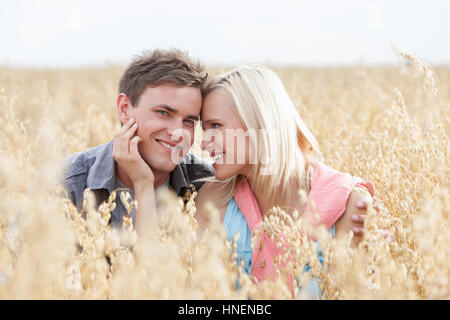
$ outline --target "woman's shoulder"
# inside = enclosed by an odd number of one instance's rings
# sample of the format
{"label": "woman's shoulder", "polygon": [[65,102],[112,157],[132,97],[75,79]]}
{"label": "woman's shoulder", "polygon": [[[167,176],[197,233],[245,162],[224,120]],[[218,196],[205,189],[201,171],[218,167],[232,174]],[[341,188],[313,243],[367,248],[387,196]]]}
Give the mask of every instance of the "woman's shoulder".
{"label": "woman's shoulder", "polygon": [[338,171],[329,167],[322,163],[318,162],[314,166],[311,178],[311,189],[308,198],[307,206],[306,210],[310,210],[314,207],[319,214],[323,223],[324,222],[329,229],[343,214],[347,207],[354,207],[354,203],[360,199],[357,194],[353,195],[353,190],[358,187],[366,187],[367,183],[362,179],[343,172]]}
{"label": "woman's shoulder", "polygon": [[357,183],[362,181],[362,178],[356,177],[344,172],[342,172],[330,167],[321,162],[315,162],[310,168],[309,175],[310,173],[310,180],[312,188],[324,188],[324,187],[332,189],[336,187],[344,187],[349,189]]}

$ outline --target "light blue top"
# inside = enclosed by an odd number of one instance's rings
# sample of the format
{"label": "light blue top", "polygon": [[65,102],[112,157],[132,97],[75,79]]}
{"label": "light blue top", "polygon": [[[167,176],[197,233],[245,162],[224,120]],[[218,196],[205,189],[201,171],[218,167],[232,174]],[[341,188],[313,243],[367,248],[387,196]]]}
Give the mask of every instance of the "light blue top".
{"label": "light blue top", "polygon": [[[251,233],[246,220],[233,197],[229,202],[226,211],[223,223],[223,225],[227,233],[227,240],[232,241],[235,235],[239,232],[239,237],[237,241],[237,262],[238,266],[244,260],[244,269],[249,275],[251,271],[251,257],[252,253],[251,248]],[[309,297],[311,299],[320,299],[321,293],[317,280],[312,278],[305,289],[308,291]],[[319,245],[317,252],[320,263],[323,264],[323,257],[322,250]],[[335,237],[335,224],[330,228],[329,232]],[[308,264],[304,269],[308,272],[311,270]]]}
{"label": "light blue top", "polygon": [[237,262],[238,266],[244,260],[244,270],[249,274],[251,270],[251,255],[252,253],[250,243],[251,245],[251,233],[248,225],[246,220],[233,197],[229,202],[226,211],[223,223],[223,225],[227,233],[227,240],[233,241],[234,236],[239,232],[239,237],[237,241]]}

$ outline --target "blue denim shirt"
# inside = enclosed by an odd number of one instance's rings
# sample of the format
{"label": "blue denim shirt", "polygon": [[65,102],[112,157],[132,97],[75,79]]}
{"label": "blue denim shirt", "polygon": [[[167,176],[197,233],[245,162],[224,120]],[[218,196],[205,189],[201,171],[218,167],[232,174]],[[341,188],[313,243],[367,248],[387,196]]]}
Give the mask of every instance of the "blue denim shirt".
{"label": "blue denim shirt", "polygon": [[[83,201],[83,191],[88,188],[94,192],[97,202],[97,206],[106,201],[116,185],[116,161],[112,158],[113,143],[112,139],[110,142],[78,153],[73,154],[63,160],[64,172],[62,184],[67,191],[69,197],[78,209],[82,211]],[[183,196],[191,184],[198,190],[203,183],[194,180],[214,175],[214,169],[210,164],[192,154],[188,153],[170,174],[169,181],[169,187],[173,189],[178,196]],[[110,224],[120,227],[122,225],[123,217],[126,213],[125,207],[120,200],[116,202],[116,207],[112,212]],[[134,209],[131,213],[134,221]]]}

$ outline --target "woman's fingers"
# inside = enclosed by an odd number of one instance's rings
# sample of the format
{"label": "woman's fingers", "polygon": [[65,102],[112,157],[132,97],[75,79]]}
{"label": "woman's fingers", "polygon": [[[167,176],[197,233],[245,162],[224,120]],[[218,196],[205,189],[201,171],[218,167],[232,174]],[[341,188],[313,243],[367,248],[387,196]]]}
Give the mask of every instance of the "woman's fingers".
{"label": "woman's fingers", "polygon": [[363,228],[359,227],[354,227],[352,228],[352,232],[353,232],[355,236],[362,236],[363,234]]}
{"label": "woman's fingers", "polygon": [[368,202],[364,200],[361,200],[356,203],[357,208],[364,210],[366,210],[368,206]]}
{"label": "woman's fingers", "polygon": [[352,217],[352,221],[359,224],[364,224],[365,219],[365,215],[354,214]]}
{"label": "woman's fingers", "polygon": [[[356,205],[358,209],[367,210],[369,203],[368,202],[364,200],[361,200],[357,202]],[[379,212],[385,209],[381,202],[377,201],[375,201],[373,206],[376,211]]]}
{"label": "woman's fingers", "polygon": [[[378,231],[379,233],[382,237],[386,244],[391,244],[393,241],[393,237],[391,233],[388,230],[382,229]],[[364,233],[364,228],[362,227],[356,227],[356,226],[352,228],[352,232],[353,232],[355,236],[362,236]]]}
{"label": "woman's fingers", "polygon": [[381,202],[377,201],[376,201],[374,205],[375,208],[377,212],[379,212],[383,210],[384,208],[384,207]]}

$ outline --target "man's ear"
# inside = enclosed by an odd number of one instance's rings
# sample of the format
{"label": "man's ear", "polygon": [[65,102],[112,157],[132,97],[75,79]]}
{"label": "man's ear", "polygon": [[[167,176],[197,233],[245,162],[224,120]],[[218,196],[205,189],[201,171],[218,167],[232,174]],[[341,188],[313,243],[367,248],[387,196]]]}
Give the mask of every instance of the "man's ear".
{"label": "man's ear", "polygon": [[123,125],[124,124],[133,116],[134,112],[133,107],[130,100],[126,94],[122,93],[121,92],[117,99],[117,110],[119,118],[119,119]]}

